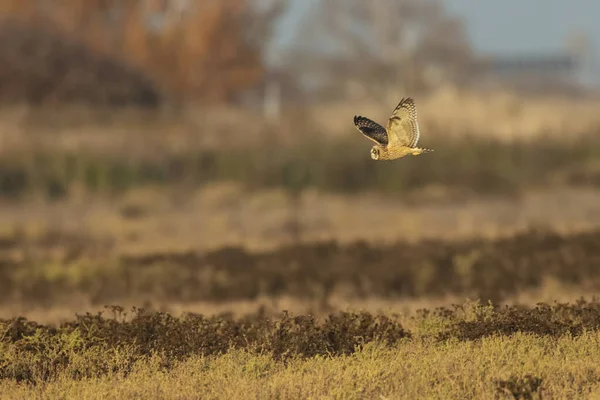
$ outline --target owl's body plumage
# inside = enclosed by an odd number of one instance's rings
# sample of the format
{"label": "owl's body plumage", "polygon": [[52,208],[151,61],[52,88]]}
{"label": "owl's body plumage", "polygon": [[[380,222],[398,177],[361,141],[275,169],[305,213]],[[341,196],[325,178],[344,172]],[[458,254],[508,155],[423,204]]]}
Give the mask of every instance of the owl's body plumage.
{"label": "owl's body plumage", "polygon": [[394,160],[409,155],[417,155],[427,152],[431,152],[434,150],[416,147],[420,136],[420,132],[417,120],[417,113],[413,98],[402,98],[394,110],[385,128],[379,124],[365,117],[359,116],[354,116],[354,123],[358,130],[365,136],[376,143],[371,150],[371,158],[375,160]]}

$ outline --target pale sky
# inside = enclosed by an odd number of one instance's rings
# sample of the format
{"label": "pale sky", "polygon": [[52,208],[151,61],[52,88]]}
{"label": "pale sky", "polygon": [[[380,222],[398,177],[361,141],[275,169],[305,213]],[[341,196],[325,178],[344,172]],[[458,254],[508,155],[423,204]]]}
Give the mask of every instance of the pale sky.
{"label": "pale sky", "polygon": [[[587,72],[588,78],[600,83],[600,0],[510,0],[496,1],[486,0],[445,0],[446,6],[450,13],[460,17],[466,22],[470,40],[475,49],[484,53],[501,54],[512,54],[558,52],[563,50],[567,34],[575,30],[588,34],[596,61],[593,70]],[[301,18],[314,0],[291,0],[291,7],[281,24],[279,40],[284,47],[292,38],[297,21]]]}
{"label": "pale sky", "polygon": [[527,52],[539,49],[547,51],[557,50],[561,48],[568,33],[574,30],[578,30],[587,33],[597,49],[600,44],[600,2],[596,0],[511,0],[497,1],[457,0],[446,0],[446,8],[454,14],[461,17],[466,21],[472,43],[477,49],[495,52],[508,52],[512,51]]}

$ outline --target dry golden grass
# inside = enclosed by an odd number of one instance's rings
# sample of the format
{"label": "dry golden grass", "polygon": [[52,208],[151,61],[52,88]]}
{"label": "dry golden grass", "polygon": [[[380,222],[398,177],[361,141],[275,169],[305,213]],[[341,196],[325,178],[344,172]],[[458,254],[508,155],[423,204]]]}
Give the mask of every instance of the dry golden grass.
{"label": "dry golden grass", "polygon": [[[419,120],[422,127],[421,141],[425,144],[432,135],[442,135],[446,137],[460,137],[466,134],[477,136],[485,133],[486,137],[516,142],[532,140],[547,135],[563,138],[594,130],[600,125],[600,117],[597,112],[600,102],[600,98],[575,99],[557,96],[531,96],[523,97],[511,92],[480,92],[448,86],[441,88],[429,95],[415,98],[419,113]],[[342,119],[336,120],[330,116],[362,114],[381,122],[387,120],[397,101],[406,93],[398,93],[377,103],[360,101],[337,103],[315,109],[311,112],[318,126],[327,126],[332,134],[343,135],[351,128],[350,124]]]}
{"label": "dry golden grass", "polygon": [[258,398],[430,398],[451,399],[524,398],[597,398],[600,393],[600,341],[598,316],[600,303],[581,301],[576,304],[540,305],[534,308],[483,306],[475,302],[462,303],[453,310],[427,310],[414,316],[410,328],[393,317],[366,314],[338,314],[317,322],[309,316],[283,316],[272,321],[257,314],[241,321],[224,318],[209,319],[196,315],[177,318],[162,314],[139,312],[127,319],[117,310],[114,317],[84,316],[55,328],[21,320],[0,321],[3,333],[0,337],[0,398]]}
{"label": "dry golden grass", "polygon": [[517,333],[511,336],[488,337],[477,341],[460,341],[435,342],[405,339],[391,349],[373,343],[369,344],[353,355],[332,358],[320,357],[293,360],[287,363],[277,363],[268,355],[256,355],[243,351],[232,351],[216,358],[192,357],[166,372],[160,368],[161,356],[157,355],[137,363],[132,373],[125,377],[119,374],[110,374],[104,377],[74,381],[65,373],[55,381],[34,387],[9,381],[0,386],[0,397],[7,399],[77,398],[82,399],[162,398],[167,399],[313,399],[317,398],[372,399],[472,399],[511,398],[511,390],[515,393],[520,390],[533,398],[570,398],[587,399],[600,397],[600,340],[597,332],[589,332],[578,337],[564,336],[556,338]]}
{"label": "dry golden grass", "polygon": [[165,191],[157,188],[135,189],[119,200],[81,194],[68,200],[53,202],[25,202],[0,209],[0,231],[7,235],[19,229],[26,236],[35,237],[50,231],[60,231],[110,242],[115,253],[143,254],[149,251],[156,252],[215,249],[227,245],[240,245],[253,250],[269,249],[295,241],[294,223],[299,222],[300,240],[311,241],[335,239],[343,243],[359,240],[375,243],[434,238],[457,240],[472,237],[494,238],[506,236],[537,226],[565,233],[581,231],[600,225],[599,191],[592,189],[550,189],[540,192],[530,192],[519,198],[503,198],[459,197],[453,201],[444,198],[448,192],[425,191],[416,197],[400,199],[371,194],[344,196],[308,191],[302,196],[297,210],[284,190],[248,192],[233,184],[216,184],[190,192]]}
{"label": "dry golden grass", "polygon": [[[111,110],[91,109],[85,106],[60,106],[55,108],[34,110],[22,105],[7,106],[0,113],[0,139],[3,145],[0,151],[34,148],[102,151],[120,154],[125,150],[153,154],[157,151],[175,151],[218,146],[224,140],[230,140],[237,145],[248,145],[264,138],[268,125],[262,113],[226,106],[189,104],[177,111]],[[570,140],[582,134],[596,131],[600,125],[600,115],[596,112],[600,104],[600,99],[593,98],[576,100],[558,97],[542,98],[521,98],[512,93],[483,93],[452,88],[443,88],[427,96],[415,98],[419,109],[419,120],[422,127],[422,143],[437,135],[445,138],[469,135],[517,142],[533,140],[542,137],[555,137]],[[361,138],[352,125],[352,116],[359,113],[381,121],[387,119],[397,99],[391,98],[381,102],[350,101],[284,109],[281,122],[272,133],[283,142],[305,137],[317,128],[319,135]],[[243,125],[243,135],[237,134]]]}

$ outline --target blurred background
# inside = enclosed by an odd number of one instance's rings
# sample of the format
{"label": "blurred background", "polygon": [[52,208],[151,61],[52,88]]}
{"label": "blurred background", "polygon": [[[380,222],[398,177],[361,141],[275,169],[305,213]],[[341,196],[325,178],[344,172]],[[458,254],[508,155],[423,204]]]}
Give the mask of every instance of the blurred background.
{"label": "blurred background", "polygon": [[[591,0],[479,3],[466,0],[71,0],[0,0],[0,316],[22,315],[50,322],[109,304],[137,305],[169,311],[236,312],[291,310],[321,312],[337,308],[404,309],[465,299],[533,302],[595,293],[600,257],[600,151],[600,6]],[[371,143],[352,126],[353,115],[364,115],[384,124],[401,97],[412,96],[418,105],[422,147],[435,148],[435,153],[384,163],[370,160]]]}

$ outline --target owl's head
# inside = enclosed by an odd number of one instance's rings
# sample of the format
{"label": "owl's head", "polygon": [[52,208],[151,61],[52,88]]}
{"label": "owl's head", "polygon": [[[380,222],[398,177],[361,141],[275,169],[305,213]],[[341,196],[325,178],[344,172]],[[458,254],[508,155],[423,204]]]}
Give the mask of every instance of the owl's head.
{"label": "owl's head", "polygon": [[376,147],[378,146],[373,146],[370,153],[373,160],[378,160],[380,156],[380,150]]}

